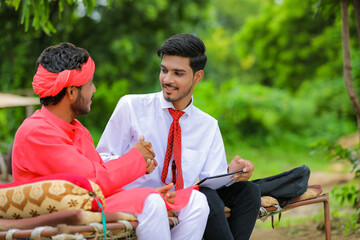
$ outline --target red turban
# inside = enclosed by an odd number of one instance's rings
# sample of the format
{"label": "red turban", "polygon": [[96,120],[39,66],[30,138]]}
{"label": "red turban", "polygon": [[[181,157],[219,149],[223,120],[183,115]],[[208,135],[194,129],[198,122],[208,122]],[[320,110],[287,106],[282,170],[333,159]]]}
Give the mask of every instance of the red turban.
{"label": "red turban", "polygon": [[81,70],[65,70],[59,73],[53,73],[48,71],[40,64],[35,75],[34,76],[32,84],[35,92],[37,94],[41,97],[40,98],[52,96],[53,97],[57,95],[63,88],[70,86],[81,86],[88,82],[92,77],[94,73],[95,69],[95,64],[93,60],[89,57],[86,63],[83,64]]}

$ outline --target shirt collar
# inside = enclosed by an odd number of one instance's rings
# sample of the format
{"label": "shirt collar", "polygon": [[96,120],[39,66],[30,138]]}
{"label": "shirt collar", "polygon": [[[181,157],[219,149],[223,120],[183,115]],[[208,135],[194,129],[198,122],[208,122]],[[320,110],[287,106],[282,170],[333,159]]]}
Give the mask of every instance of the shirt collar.
{"label": "shirt collar", "polygon": [[[162,91],[158,92],[157,94],[160,101],[160,104],[163,110],[164,109],[170,108],[175,109],[175,108],[172,103],[166,100],[165,99],[163,95]],[[191,114],[193,111],[193,96],[192,96],[190,104],[184,109],[182,110],[185,114],[183,115],[191,115]]]}

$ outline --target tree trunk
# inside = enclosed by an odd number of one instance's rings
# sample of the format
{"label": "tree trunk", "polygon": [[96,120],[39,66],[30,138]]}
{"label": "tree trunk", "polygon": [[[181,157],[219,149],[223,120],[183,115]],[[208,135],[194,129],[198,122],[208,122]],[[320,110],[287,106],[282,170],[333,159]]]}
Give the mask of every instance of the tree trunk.
{"label": "tree trunk", "polygon": [[359,48],[360,46],[360,1],[358,0],[353,0],[354,9],[355,11],[356,23],[358,38],[359,44]]}
{"label": "tree trunk", "polygon": [[[353,0],[354,10],[355,10],[356,24],[357,31],[358,35],[359,46],[360,48],[360,1],[358,0]],[[360,193],[358,198],[357,205],[357,209],[360,209]],[[358,218],[358,223],[360,223],[360,214]],[[358,155],[358,162],[360,157]],[[360,144],[359,145],[360,147]]]}
{"label": "tree trunk", "polygon": [[[348,0],[341,0],[340,3],[341,7],[342,21],[342,35],[343,57],[343,63],[344,75],[345,85],[356,115],[359,137],[360,139],[360,107],[356,92],[353,85],[352,74],[351,58],[350,53],[350,39],[349,29],[348,6]],[[360,209],[360,196],[359,194],[357,204],[357,209]],[[360,161],[360,148],[357,157]],[[360,220],[360,216],[358,216],[358,221]],[[357,3],[357,0],[353,1]],[[359,184],[360,186],[360,181]]]}

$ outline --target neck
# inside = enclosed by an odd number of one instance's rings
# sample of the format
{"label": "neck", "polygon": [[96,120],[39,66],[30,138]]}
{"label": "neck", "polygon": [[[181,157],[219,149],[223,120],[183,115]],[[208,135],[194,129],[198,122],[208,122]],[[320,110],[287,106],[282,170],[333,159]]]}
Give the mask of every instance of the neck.
{"label": "neck", "polygon": [[180,110],[181,111],[188,107],[190,105],[191,101],[191,98],[190,101],[186,102],[179,101],[175,102],[173,102],[173,105],[176,110]]}
{"label": "neck", "polygon": [[67,122],[70,123],[75,119],[75,118],[72,113],[71,109],[68,109],[62,106],[60,102],[59,104],[55,105],[51,105],[45,106],[47,109],[55,115]]}

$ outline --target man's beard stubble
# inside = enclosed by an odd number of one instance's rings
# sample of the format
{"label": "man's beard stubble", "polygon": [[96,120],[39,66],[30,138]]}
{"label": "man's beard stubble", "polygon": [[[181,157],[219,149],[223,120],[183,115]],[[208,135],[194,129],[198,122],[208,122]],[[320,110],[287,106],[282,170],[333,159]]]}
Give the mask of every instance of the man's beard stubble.
{"label": "man's beard stubble", "polygon": [[85,115],[89,113],[89,111],[84,105],[84,99],[81,93],[81,91],[79,95],[78,95],[76,100],[71,106],[72,113],[74,117],[74,119],[78,117],[78,116]]}

